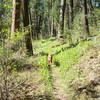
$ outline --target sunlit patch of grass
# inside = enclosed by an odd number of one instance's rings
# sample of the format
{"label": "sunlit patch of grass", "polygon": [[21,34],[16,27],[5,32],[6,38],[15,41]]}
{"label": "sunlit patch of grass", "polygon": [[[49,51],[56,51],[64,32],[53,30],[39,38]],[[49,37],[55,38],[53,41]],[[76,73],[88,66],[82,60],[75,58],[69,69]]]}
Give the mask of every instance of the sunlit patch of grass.
{"label": "sunlit patch of grass", "polygon": [[[40,47],[35,49],[35,52],[40,51],[44,51],[45,53],[49,53],[53,54],[53,65],[55,65],[53,69],[54,71],[55,69],[55,75],[59,76],[59,81],[61,86],[65,86],[61,88],[63,88],[64,89],[68,87],[71,80],[78,76],[78,70],[79,72],[78,68],[74,67],[75,64],[79,61],[80,57],[81,57],[86,54],[88,48],[92,45],[96,43],[95,41],[85,41],[81,42],[77,45],[75,47],[69,48],[67,47],[70,45],[66,44],[61,45],[59,40],[55,39],[52,40],[48,39],[46,40],[41,40],[36,42],[36,43],[35,45],[35,41],[33,45],[39,46],[40,44]],[[41,54],[36,57],[37,61],[37,63],[40,67],[41,66],[39,70],[40,74],[41,74],[41,78],[43,81],[44,82],[46,91],[51,92],[52,92],[52,81],[50,80],[50,76],[51,77],[47,67],[47,55],[41,55]],[[66,86],[64,85],[65,83],[66,85]]]}
{"label": "sunlit patch of grass", "polygon": [[46,88],[45,87],[46,91],[51,92],[52,92],[52,82],[50,74],[47,67],[44,67],[40,69],[41,77],[44,83]]}
{"label": "sunlit patch of grass", "polygon": [[85,54],[86,50],[90,45],[91,44],[93,43],[91,42],[82,42],[80,43],[76,46],[76,47],[68,49],[66,49],[66,50],[61,52],[58,54],[54,56],[54,60],[58,61],[60,64],[60,70],[62,71],[66,71],[70,68],[73,67],[71,66],[78,62],[79,58]]}

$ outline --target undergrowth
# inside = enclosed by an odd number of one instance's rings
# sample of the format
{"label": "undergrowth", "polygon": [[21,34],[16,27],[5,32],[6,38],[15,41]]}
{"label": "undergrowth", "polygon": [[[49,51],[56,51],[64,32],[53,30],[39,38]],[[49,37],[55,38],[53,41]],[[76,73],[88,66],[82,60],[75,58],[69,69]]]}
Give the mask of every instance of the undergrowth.
{"label": "undergrowth", "polygon": [[[16,56],[16,54],[15,53],[12,57],[11,55],[11,59],[18,59],[13,61],[15,62],[12,64],[12,66],[9,65],[11,67],[13,67],[18,68],[16,67],[25,68],[26,66],[26,70],[22,70],[21,72],[18,72],[18,75],[21,77],[27,77],[28,81],[28,82],[25,83],[28,84],[35,89],[35,94],[33,95],[37,95],[37,96],[42,94],[46,95],[53,96],[53,90],[52,77],[50,72],[48,69],[47,61],[47,57],[48,53],[52,54],[53,57],[52,70],[54,70],[53,76],[58,77],[60,78],[58,79],[56,79],[60,82],[56,85],[61,86],[60,89],[64,90],[65,93],[70,95],[71,94],[70,89],[69,87],[71,82],[74,78],[78,77],[79,73],[79,69],[74,66],[79,60],[81,57],[87,54],[88,48],[97,43],[97,40],[86,41],[82,41],[78,43],[78,44],[74,46],[70,46],[65,39],[61,39],[52,38],[48,39],[35,41],[33,41],[33,50],[35,55],[31,57],[25,57],[25,59],[22,59],[24,56],[21,58]],[[1,52],[2,52],[2,48],[0,51]],[[8,59],[11,61],[13,60]],[[18,61],[21,60],[21,62]],[[13,66],[13,65],[17,65],[15,66]],[[51,100],[53,100],[52,98]],[[99,41],[98,42],[99,44]]]}
{"label": "undergrowth", "polygon": [[60,79],[58,80],[63,82],[60,84],[65,84],[69,86],[69,82],[73,79],[78,76],[78,68],[75,68],[74,65],[75,64],[79,61],[79,58],[86,54],[87,50],[91,45],[95,44],[95,42],[93,41],[83,41],[81,42],[77,45],[75,47],[69,48],[69,45],[66,43],[65,42],[62,46],[61,44],[62,40],[54,39],[46,39],[48,40],[44,40],[36,41],[34,42],[33,45],[35,48],[34,47],[34,52],[39,52],[41,51],[45,53],[43,54],[38,54],[38,56],[36,57],[38,65],[42,67],[39,69],[41,74],[41,78],[44,80],[46,87],[46,91],[52,92],[52,85],[50,80],[50,76],[47,66],[48,68],[47,63],[47,54],[50,53],[53,55],[53,61],[52,65],[54,65],[54,69],[58,71],[58,72],[54,75],[59,74]]}

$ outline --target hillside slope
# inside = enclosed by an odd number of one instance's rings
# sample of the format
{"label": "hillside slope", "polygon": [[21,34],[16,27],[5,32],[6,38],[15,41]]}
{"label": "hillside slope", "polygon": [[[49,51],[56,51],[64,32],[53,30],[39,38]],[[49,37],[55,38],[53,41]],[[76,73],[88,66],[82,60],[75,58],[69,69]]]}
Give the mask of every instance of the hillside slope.
{"label": "hillside slope", "polygon": [[95,44],[97,45],[91,46],[91,47],[87,53],[88,54],[84,56],[79,62],[76,66],[79,68],[80,72],[80,73],[79,77],[74,80],[72,84],[73,84],[74,92],[75,92],[74,96],[76,99],[77,100],[100,100],[100,44]]}

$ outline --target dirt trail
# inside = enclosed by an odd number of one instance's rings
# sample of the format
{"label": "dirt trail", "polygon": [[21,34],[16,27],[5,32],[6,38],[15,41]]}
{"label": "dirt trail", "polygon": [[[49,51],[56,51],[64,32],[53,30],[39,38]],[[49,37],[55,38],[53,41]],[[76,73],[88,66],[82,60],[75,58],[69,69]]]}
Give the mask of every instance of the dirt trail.
{"label": "dirt trail", "polygon": [[[84,59],[83,57],[81,61],[80,59],[80,64],[78,64],[80,69],[80,72],[81,70],[83,75],[85,74],[87,79],[89,80],[87,81],[88,80],[83,81],[88,84],[93,84],[89,82],[93,82],[91,81],[95,82],[96,81],[99,85],[100,80],[99,82],[100,76],[99,78],[100,74],[98,74],[100,70],[100,46],[96,45],[98,46],[95,46],[91,47],[89,51],[88,52],[87,57],[85,54]],[[64,80],[60,77],[59,72],[59,68],[55,67],[57,66],[52,65],[51,68],[52,85],[53,89],[53,93],[55,97],[55,100],[68,100],[68,96],[66,92],[66,84],[64,84]],[[96,90],[95,90],[96,92],[98,91]],[[80,79],[79,76],[78,78]],[[93,86],[92,88],[94,88]],[[86,88],[87,90],[87,87]]]}
{"label": "dirt trail", "polygon": [[51,73],[50,71],[52,83],[53,92],[55,100],[67,100],[67,96],[65,91],[64,88],[65,85],[61,83],[63,83],[59,75],[59,71],[56,67],[52,65],[51,68]]}

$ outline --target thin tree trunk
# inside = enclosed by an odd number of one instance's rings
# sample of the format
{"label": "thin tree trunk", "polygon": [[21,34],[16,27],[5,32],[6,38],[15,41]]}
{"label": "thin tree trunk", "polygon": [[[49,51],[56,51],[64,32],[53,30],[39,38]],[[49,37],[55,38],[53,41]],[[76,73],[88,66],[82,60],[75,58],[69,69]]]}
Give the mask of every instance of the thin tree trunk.
{"label": "thin tree trunk", "polygon": [[66,14],[67,18],[67,23],[68,29],[71,29],[71,24],[70,26],[71,23],[70,18],[71,20],[70,15],[70,6],[71,5],[67,4],[67,14],[66,12],[67,16]]}
{"label": "thin tree trunk", "polygon": [[53,34],[53,22],[54,18],[52,17],[54,16],[50,15],[53,14],[53,0],[49,0],[48,5],[49,5],[48,10],[49,13],[51,12],[51,14],[50,14],[49,14],[49,18],[50,22],[49,20],[50,24],[50,35],[52,38]]}
{"label": "thin tree trunk", "polygon": [[65,14],[66,4],[66,0],[64,0],[63,5],[63,7],[62,12],[63,10],[62,15],[62,30],[64,33],[64,24]]}
{"label": "thin tree trunk", "polygon": [[33,25],[31,12],[31,9],[27,10],[29,11],[29,22],[31,26],[30,29],[32,39],[34,37],[33,32],[34,34],[33,29],[34,31]]}
{"label": "thin tree trunk", "polygon": [[84,21],[85,31],[89,36],[90,30],[89,32],[89,28],[88,15],[87,4],[87,0],[83,0],[84,6]]}
{"label": "thin tree trunk", "polygon": [[[2,10],[4,10],[2,6],[1,7],[0,8],[0,19],[4,13],[4,11]],[[3,5],[4,1],[3,3],[3,0],[1,0],[1,5],[2,5]]]}
{"label": "thin tree trunk", "polygon": [[58,39],[60,36],[64,31],[64,19],[65,15],[64,17],[65,13],[66,4],[66,0],[61,0],[60,5],[60,14],[59,25],[59,29],[60,29],[58,33]]}
{"label": "thin tree trunk", "polygon": [[[0,8],[0,21],[1,19],[4,14],[5,10],[3,6],[4,6],[4,2],[5,1],[1,0],[1,4],[2,6]],[[0,31],[1,31],[3,26],[1,21],[0,23]]]}
{"label": "thin tree trunk", "polygon": [[74,12],[73,7],[74,9],[74,4],[73,0],[70,0],[70,4],[71,12],[71,28],[72,28],[74,17]]}
{"label": "thin tree trunk", "polygon": [[20,24],[20,18],[21,4],[21,0],[13,0],[13,6],[12,19],[12,23],[11,30],[11,34],[14,33],[18,28],[19,30]]}

